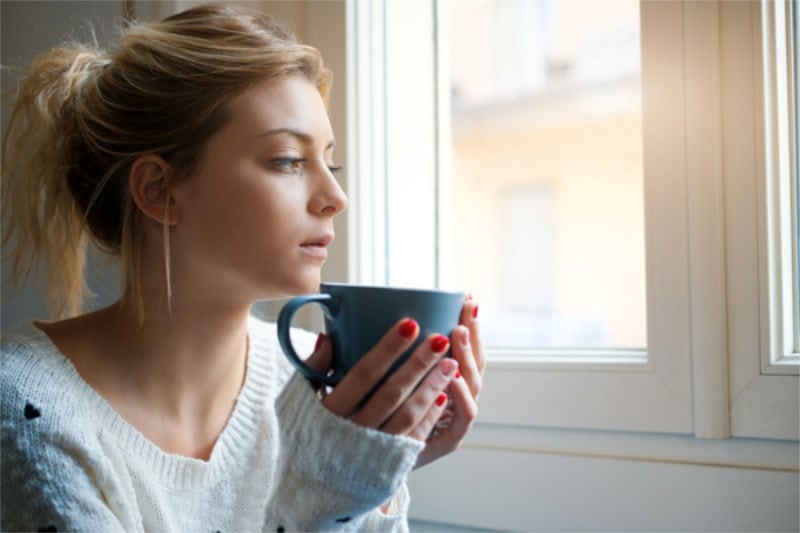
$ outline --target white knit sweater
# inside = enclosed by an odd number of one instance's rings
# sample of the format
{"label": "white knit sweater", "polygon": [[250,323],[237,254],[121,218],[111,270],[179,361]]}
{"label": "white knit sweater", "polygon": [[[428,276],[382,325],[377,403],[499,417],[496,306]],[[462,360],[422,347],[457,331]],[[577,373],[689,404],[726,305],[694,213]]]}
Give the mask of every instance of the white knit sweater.
{"label": "white knit sweater", "polygon": [[[423,445],[415,440],[363,428],[330,413],[320,404],[309,384],[289,367],[278,346],[274,325],[251,318],[249,325],[250,348],[246,378],[230,419],[218,440],[208,462],[163,452],[123,419],[80,375],[43,332],[29,322],[5,332],[2,339],[0,477],[0,528],[5,531],[173,531],[190,532],[359,530],[382,531],[407,529],[406,512],[409,503],[404,481]],[[292,338],[309,353],[315,337],[296,329]],[[393,498],[390,513],[386,515],[376,508]]]}

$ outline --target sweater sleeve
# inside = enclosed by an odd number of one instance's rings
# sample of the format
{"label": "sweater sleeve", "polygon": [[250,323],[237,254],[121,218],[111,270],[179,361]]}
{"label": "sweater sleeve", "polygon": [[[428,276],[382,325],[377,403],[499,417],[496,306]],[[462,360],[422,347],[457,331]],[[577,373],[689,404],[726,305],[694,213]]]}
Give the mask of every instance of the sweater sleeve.
{"label": "sweater sleeve", "polygon": [[[388,531],[406,530],[407,494],[405,480],[424,444],[408,437],[394,436],[375,430],[362,427],[329,412],[317,399],[313,390],[301,375],[296,374],[290,380],[276,402],[281,441],[277,480],[263,529],[267,531],[373,530]],[[396,512],[384,515],[378,508],[393,498]]]}
{"label": "sweater sleeve", "polygon": [[8,353],[5,346],[3,350],[4,364],[2,376],[2,391],[0,437],[0,529],[7,531],[120,531],[126,529],[111,511],[103,496],[98,469],[86,451],[87,443],[80,432],[64,426],[62,417],[58,415],[70,401],[53,392],[49,396],[15,386],[9,376]]}

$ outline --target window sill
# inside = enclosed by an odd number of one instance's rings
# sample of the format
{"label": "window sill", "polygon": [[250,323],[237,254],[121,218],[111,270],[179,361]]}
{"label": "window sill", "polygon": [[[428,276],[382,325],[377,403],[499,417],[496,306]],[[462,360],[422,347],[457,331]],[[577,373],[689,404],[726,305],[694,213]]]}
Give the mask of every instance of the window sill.
{"label": "window sill", "polygon": [[794,441],[736,438],[719,440],[715,439],[697,439],[690,435],[654,434],[546,428],[528,428],[491,424],[477,423],[463,444],[464,449],[487,449],[529,453],[618,459],[681,464],[731,467],[790,472],[800,472],[800,442]]}

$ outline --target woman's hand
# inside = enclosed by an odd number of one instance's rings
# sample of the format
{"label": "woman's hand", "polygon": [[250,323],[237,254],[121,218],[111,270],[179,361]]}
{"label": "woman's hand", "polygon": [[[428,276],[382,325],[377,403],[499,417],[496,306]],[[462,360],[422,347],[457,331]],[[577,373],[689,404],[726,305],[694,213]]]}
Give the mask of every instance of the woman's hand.
{"label": "woman's hand", "polygon": [[449,400],[445,411],[436,425],[417,461],[416,469],[456,450],[470,429],[477,415],[477,404],[482,385],[486,362],[485,350],[479,329],[478,318],[478,303],[470,297],[462,309],[460,324],[451,334],[452,355],[459,365],[458,377],[454,379],[449,387]]}
{"label": "woman's hand", "polygon": [[[330,393],[324,395],[322,401],[327,409],[362,426],[377,429],[391,434],[408,436],[427,443],[418,459],[417,468],[457,449],[472,424],[477,412],[477,398],[480,391],[485,359],[477,323],[477,303],[470,299],[463,306],[460,324],[454,330],[450,339],[438,334],[431,335],[422,342],[405,362],[364,403],[364,400],[380,381],[394,362],[419,336],[419,326],[411,319],[402,320],[386,333],[376,346],[359,361]],[[324,374],[330,367],[331,347],[328,339],[321,335],[316,351],[305,363]],[[452,358],[443,358],[452,343]]]}
{"label": "woman's hand", "polygon": [[[402,365],[365,401],[369,394],[383,378],[396,359],[413,344],[419,334],[419,326],[411,318],[399,322],[385,334],[375,347],[356,364],[330,393],[324,395],[322,401],[325,407],[336,415],[346,418],[359,425],[398,435],[404,435],[424,441],[445,409],[447,398],[445,391],[454,379],[459,365],[453,358],[442,358],[449,347],[449,340],[442,335],[434,334],[425,339]],[[314,354],[306,361],[308,365],[324,374],[330,366],[331,345],[328,339],[322,337]]]}

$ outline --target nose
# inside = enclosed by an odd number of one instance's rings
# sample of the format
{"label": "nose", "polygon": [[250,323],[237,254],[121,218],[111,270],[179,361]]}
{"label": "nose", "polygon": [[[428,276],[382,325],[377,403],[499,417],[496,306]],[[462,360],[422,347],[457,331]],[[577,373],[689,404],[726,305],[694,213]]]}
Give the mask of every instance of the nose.
{"label": "nose", "polygon": [[322,170],[319,174],[319,186],[310,207],[316,213],[326,216],[332,217],[340,213],[345,210],[348,204],[348,198],[341,186],[332,172],[327,166],[323,166]]}

